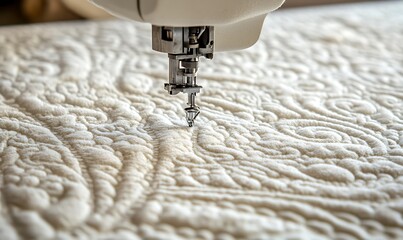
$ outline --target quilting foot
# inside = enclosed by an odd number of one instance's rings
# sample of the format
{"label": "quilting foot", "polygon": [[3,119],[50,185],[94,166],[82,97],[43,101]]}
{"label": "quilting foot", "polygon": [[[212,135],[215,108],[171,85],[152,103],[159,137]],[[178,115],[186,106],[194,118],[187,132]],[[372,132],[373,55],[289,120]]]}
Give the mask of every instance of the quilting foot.
{"label": "quilting foot", "polygon": [[189,107],[187,108],[185,108],[186,115],[186,119],[189,126],[189,127],[193,127],[195,119],[196,119],[200,112],[200,108],[195,105],[195,101],[196,93],[189,93],[188,96],[188,103]]}
{"label": "quilting foot", "polygon": [[185,108],[186,114],[186,119],[189,126],[189,127],[193,127],[194,123],[195,120],[198,115],[199,115],[200,111],[198,107],[193,107],[195,108],[190,107],[189,108]]}

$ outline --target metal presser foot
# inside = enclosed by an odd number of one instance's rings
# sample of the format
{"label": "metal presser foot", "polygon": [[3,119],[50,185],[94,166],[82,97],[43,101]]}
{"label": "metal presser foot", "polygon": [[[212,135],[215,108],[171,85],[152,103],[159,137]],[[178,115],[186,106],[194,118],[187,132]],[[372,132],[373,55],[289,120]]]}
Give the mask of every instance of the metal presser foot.
{"label": "metal presser foot", "polygon": [[195,105],[195,101],[196,93],[189,93],[188,96],[188,103],[189,107],[185,108],[186,115],[186,119],[189,126],[190,127],[192,127],[196,118],[199,114],[200,113],[200,109],[199,107]]}
{"label": "metal presser foot", "polygon": [[201,56],[211,59],[213,58],[214,46],[214,28],[211,26],[187,27],[175,27],[153,26],[152,29],[152,46],[154,50],[161,52],[168,53],[169,63],[169,83],[165,83],[164,89],[167,90],[170,95],[175,95],[180,92],[188,94],[188,106],[185,110],[186,114],[186,120],[189,126],[192,127],[196,118],[200,113],[200,108],[196,104],[196,94],[200,92],[201,86],[197,85],[197,76],[199,60]]}

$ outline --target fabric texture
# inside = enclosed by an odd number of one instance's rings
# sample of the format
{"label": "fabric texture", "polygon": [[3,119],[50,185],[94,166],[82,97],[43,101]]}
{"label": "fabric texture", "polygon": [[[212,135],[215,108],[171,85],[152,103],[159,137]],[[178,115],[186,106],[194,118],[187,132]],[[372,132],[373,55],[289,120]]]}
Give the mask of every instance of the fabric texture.
{"label": "fabric texture", "polygon": [[0,239],[328,239],[403,239],[403,13],[403,2],[388,2],[290,10],[274,12],[267,20],[260,40],[254,47],[243,51],[216,54],[214,60],[201,62],[199,81],[203,88],[198,100],[202,111],[193,128],[187,127],[183,111],[186,95],[169,96],[162,88],[167,76],[167,56],[151,51],[150,26],[122,21],[82,22],[9,27],[0,29],[0,163],[1,172]]}

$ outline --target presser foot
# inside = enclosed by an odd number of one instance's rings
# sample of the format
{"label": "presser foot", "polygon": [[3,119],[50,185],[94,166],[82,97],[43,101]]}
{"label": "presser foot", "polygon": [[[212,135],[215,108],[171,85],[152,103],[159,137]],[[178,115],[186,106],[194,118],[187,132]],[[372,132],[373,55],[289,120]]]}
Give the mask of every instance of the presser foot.
{"label": "presser foot", "polygon": [[196,119],[200,112],[199,108],[197,107],[189,107],[184,109],[186,113],[186,119],[189,127],[193,127],[195,119]]}
{"label": "presser foot", "polygon": [[188,124],[189,128],[193,126],[195,120],[200,113],[200,109],[196,104],[196,94],[199,93],[202,86],[195,85],[193,86],[179,85],[175,85],[167,83],[166,83],[164,87],[165,91],[166,89],[170,95],[175,95],[181,92],[182,93],[186,93],[188,96],[188,100],[187,105],[190,106],[184,109],[186,114],[186,120]]}
{"label": "presser foot", "polygon": [[186,119],[189,127],[193,127],[194,123],[195,120],[200,113],[200,108],[197,106],[195,104],[196,93],[188,93],[188,105],[190,106],[184,109],[186,113]]}

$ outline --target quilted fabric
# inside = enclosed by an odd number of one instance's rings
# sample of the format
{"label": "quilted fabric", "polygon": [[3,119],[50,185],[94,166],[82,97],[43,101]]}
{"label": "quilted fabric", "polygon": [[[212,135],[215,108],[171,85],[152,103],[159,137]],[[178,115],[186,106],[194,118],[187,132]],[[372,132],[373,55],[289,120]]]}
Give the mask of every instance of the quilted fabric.
{"label": "quilted fabric", "polygon": [[162,89],[167,73],[167,57],[150,50],[150,26],[121,21],[89,22],[10,27],[0,29],[0,110],[1,193],[0,239],[285,239],[403,239],[403,13],[403,2],[391,2],[281,11],[275,13],[267,20],[260,41],[249,50],[217,54],[214,60],[202,62],[199,82],[204,88],[198,100],[202,110],[194,128],[187,128],[183,109],[186,95],[170,96]]}

